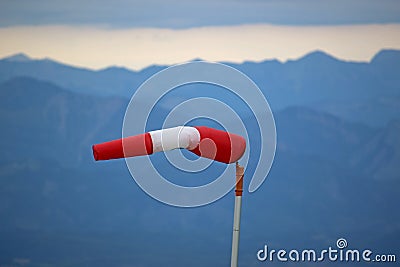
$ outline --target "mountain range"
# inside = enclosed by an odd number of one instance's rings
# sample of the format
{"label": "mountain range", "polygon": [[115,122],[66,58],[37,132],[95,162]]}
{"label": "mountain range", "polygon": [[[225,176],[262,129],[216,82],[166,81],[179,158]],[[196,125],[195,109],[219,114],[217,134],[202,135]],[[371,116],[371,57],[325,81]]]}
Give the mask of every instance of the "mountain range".
{"label": "mountain range", "polygon": [[[0,157],[0,266],[227,266],[229,262],[233,212],[233,193],[212,204],[194,209],[173,208],[160,203],[146,195],[133,181],[123,161],[94,162],[91,153],[91,144],[120,137],[124,113],[130,97],[140,84],[165,66],[153,66],[137,72],[114,67],[98,71],[67,66],[49,59],[33,60],[22,54],[0,60],[0,148],[3,153]],[[400,216],[397,206],[400,200],[400,117],[399,110],[400,88],[400,51],[380,51],[369,63],[344,62],[318,51],[297,60],[288,62],[268,61],[257,63],[229,64],[252,78],[262,90],[271,105],[276,123],[278,140],[275,160],[269,176],[259,190],[253,194],[245,193],[243,201],[241,238],[239,263],[243,266],[261,266],[254,255],[266,244],[275,249],[309,248],[322,249],[335,245],[337,238],[346,237],[350,247],[400,255]],[[344,266],[339,262],[325,262],[329,266]],[[165,164],[162,158],[155,157],[156,163]],[[388,262],[385,266],[397,266]],[[250,181],[245,180],[245,189]]]}
{"label": "mountain range", "polygon": [[[227,64],[241,71],[252,78],[266,96],[272,108],[277,110],[296,105],[305,106],[325,112],[354,121],[359,121],[372,126],[383,126],[392,119],[399,117],[399,105],[400,97],[398,87],[400,80],[399,70],[400,52],[396,50],[382,50],[374,56],[370,62],[348,62],[339,60],[321,51],[311,53],[297,60],[288,61],[284,63],[274,60],[259,62],[261,63],[247,62],[240,64]],[[113,67],[95,71],[87,69],[68,66],[49,59],[34,60],[23,54],[18,54],[0,60],[0,82],[4,82],[14,77],[25,76],[49,82],[73,92],[100,96],[118,96],[130,98],[138,87],[147,79],[168,66],[150,66],[140,71],[132,71],[125,68]]]}

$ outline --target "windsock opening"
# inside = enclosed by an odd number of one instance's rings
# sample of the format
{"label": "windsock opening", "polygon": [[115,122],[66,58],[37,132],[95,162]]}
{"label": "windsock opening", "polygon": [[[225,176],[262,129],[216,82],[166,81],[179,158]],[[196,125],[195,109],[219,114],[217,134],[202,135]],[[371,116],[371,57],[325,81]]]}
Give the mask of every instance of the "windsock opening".
{"label": "windsock opening", "polygon": [[246,141],[242,136],[224,131],[211,128],[203,126],[195,127],[200,133],[200,143],[194,150],[189,150],[199,156],[211,159],[228,164],[233,163],[239,160],[243,155],[245,151],[246,145]]}

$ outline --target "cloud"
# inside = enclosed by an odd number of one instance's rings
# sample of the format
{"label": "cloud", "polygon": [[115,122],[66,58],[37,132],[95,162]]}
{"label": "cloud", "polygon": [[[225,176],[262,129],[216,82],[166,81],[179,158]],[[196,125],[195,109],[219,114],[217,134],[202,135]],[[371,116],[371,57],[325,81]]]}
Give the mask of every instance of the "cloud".
{"label": "cloud", "polygon": [[212,26],[235,25],[262,23],[285,25],[328,25],[378,23],[400,23],[400,5],[398,0],[338,0],[332,1],[310,0],[252,0],[248,1],[234,0],[205,0],[201,1],[159,0],[148,0],[144,1],[134,0],[88,0],[84,1],[76,0],[65,1],[61,0],[2,0],[0,6],[0,26],[35,25],[104,25],[115,28],[147,27],[170,28],[182,28]]}
{"label": "cloud", "polygon": [[268,59],[278,59],[282,61],[297,58],[313,50],[323,50],[341,59],[360,61],[368,61],[378,51],[384,48],[400,49],[400,24],[376,25],[311,26],[278,26],[261,24],[251,25],[207,27],[184,29],[137,28],[127,29],[118,29],[82,26],[24,26],[0,28],[0,56],[5,56],[22,51],[36,58],[49,57],[69,64],[88,67],[96,69],[114,65],[123,66],[134,69],[140,69],[152,64],[173,64],[197,58],[214,61],[220,61],[241,62],[246,60],[257,61]]}

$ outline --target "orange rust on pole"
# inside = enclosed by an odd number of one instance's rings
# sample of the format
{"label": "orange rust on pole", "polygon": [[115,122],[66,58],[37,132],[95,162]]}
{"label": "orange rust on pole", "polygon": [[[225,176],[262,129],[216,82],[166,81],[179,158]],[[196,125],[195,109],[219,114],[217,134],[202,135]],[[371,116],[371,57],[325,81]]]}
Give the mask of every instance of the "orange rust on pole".
{"label": "orange rust on pole", "polygon": [[244,167],[239,165],[238,161],[237,163],[236,161],[236,182],[235,195],[238,196],[242,196],[243,188],[243,183],[244,171]]}

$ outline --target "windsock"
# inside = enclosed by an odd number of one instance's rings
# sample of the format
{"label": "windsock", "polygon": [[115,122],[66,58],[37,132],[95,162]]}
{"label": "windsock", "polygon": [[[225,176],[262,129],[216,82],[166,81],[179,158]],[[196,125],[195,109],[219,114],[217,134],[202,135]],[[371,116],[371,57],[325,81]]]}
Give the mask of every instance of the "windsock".
{"label": "windsock", "polygon": [[96,160],[105,160],[131,157],[149,155],[156,152],[173,150],[174,149],[186,149],[199,156],[211,159],[220,162],[229,164],[238,161],[244,153],[246,146],[246,141],[242,136],[224,131],[219,130],[203,126],[194,127],[186,126],[179,126],[177,127],[153,131],[146,133],[98,144],[92,146],[94,158]]}

